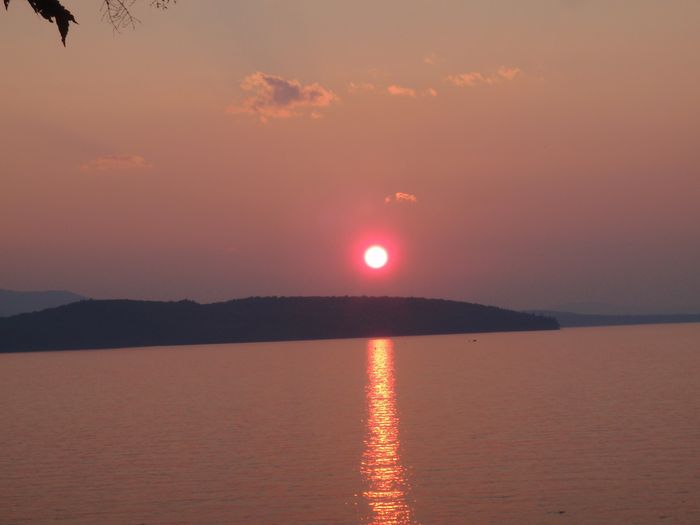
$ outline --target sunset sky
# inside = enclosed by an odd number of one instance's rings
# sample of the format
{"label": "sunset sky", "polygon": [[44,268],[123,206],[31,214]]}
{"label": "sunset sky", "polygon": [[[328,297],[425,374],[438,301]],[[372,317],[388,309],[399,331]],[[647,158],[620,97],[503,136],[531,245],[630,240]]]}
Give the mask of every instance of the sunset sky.
{"label": "sunset sky", "polygon": [[[23,290],[64,289],[96,298],[192,299],[210,301],[255,295],[385,295],[442,297],[524,309],[578,302],[602,302],[661,312],[700,312],[700,4],[696,1],[492,0],[462,1],[181,1],[163,13],[139,1],[133,8],[142,23],[117,35],[101,17],[99,0],[63,0],[81,25],[72,26],[64,49],[55,27],[35,15],[25,0],[12,0],[8,11],[1,10],[2,90],[0,105],[0,288]],[[386,245],[391,259],[385,269],[371,271],[362,262],[362,249],[374,243]]]}

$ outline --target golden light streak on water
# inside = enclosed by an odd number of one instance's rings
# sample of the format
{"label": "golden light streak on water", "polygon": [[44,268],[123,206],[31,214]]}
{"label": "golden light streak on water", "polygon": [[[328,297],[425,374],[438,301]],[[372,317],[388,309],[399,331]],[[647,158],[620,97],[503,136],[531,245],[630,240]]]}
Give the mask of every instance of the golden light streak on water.
{"label": "golden light streak on water", "polygon": [[411,510],[406,501],[407,478],[399,456],[400,443],[395,399],[393,365],[393,342],[389,339],[373,339],[368,342],[367,353],[367,382],[366,393],[368,414],[365,447],[362,464],[362,471],[368,486],[364,496],[372,511],[371,523],[379,525],[402,525],[412,523]]}

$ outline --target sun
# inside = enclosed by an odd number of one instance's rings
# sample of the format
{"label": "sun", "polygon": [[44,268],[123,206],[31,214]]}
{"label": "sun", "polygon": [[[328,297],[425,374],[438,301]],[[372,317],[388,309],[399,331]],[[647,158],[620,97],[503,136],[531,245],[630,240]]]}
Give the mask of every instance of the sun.
{"label": "sun", "polygon": [[368,266],[373,269],[378,269],[384,267],[388,261],[388,254],[385,248],[379,245],[373,245],[366,250],[364,254],[364,260],[367,265]]}

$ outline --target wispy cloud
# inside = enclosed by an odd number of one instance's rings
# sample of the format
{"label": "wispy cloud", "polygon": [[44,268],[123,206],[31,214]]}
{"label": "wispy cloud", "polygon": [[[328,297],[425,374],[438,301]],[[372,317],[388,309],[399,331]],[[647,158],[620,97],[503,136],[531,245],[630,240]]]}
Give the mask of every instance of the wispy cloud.
{"label": "wispy cloud", "polygon": [[474,86],[478,84],[485,83],[489,83],[485,77],[481,73],[477,72],[471,72],[460,74],[450,75],[445,79],[454,85],[462,87],[463,86]]}
{"label": "wispy cloud", "polygon": [[428,65],[434,65],[445,61],[446,60],[435,53],[433,52],[423,58],[423,63],[427,64]]}
{"label": "wispy cloud", "polygon": [[384,93],[392,96],[409,98],[428,97],[437,97],[438,91],[431,87],[424,89],[420,89],[394,84],[385,85],[369,82],[350,82],[347,87],[347,92],[352,95],[367,93],[372,93],[379,94]]}
{"label": "wispy cloud", "polygon": [[522,74],[522,70],[516,67],[506,67],[504,66],[498,69],[498,75],[502,78],[509,81],[514,79],[518,76]]}
{"label": "wispy cloud", "polygon": [[227,108],[227,112],[234,114],[247,114],[255,116],[264,123],[273,118],[290,118],[309,114],[315,118],[321,115],[318,109],[325,108],[338,99],[334,92],[316,83],[303,85],[296,79],[286,79],[282,77],[259,72],[255,72],[244,79],[240,86],[243,91],[251,93],[251,95],[240,102],[232,104]]}
{"label": "wispy cloud", "polygon": [[503,66],[498,69],[496,73],[490,75],[486,75],[479,72],[472,72],[450,75],[446,79],[448,82],[456,86],[463,87],[472,87],[483,84],[488,85],[493,85],[508,81],[511,81],[522,74],[522,70],[516,67],[507,67]]}
{"label": "wispy cloud", "polygon": [[417,94],[416,90],[412,88],[395,85],[391,85],[387,87],[387,91],[390,95],[395,96],[399,96],[415,98]]}
{"label": "wispy cloud", "polygon": [[116,171],[139,170],[151,168],[152,164],[146,161],[144,157],[140,155],[104,155],[91,160],[81,165],[80,167],[82,171]]}
{"label": "wispy cloud", "polygon": [[366,82],[350,82],[348,85],[348,92],[355,94],[355,93],[370,92],[374,91],[376,89],[376,85],[372,83]]}
{"label": "wispy cloud", "polygon": [[384,202],[387,204],[413,204],[417,203],[417,197],[413,194],[401,192],[396,192],[385,197]]}

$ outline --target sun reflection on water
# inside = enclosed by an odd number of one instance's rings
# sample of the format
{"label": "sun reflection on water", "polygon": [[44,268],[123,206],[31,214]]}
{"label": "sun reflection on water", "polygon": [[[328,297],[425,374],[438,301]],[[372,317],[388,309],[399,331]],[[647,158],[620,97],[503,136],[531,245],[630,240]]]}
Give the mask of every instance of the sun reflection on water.
{"label": "sun reflection on water", "polygon": [[362,472],[368,485],[364,495],[372,511],[371,523],[379,525],[402,525],[412,523],[410,508],[406,501],[407,481],[405,471],[400,460],[399,449],[400,445],[394,387],[393,360],[393,342],[389,339],[373,339],[368,342],[367,353],[367,370],[368,382],[366,390],[368,416],[367,421],[367,434],[362,464]]}

